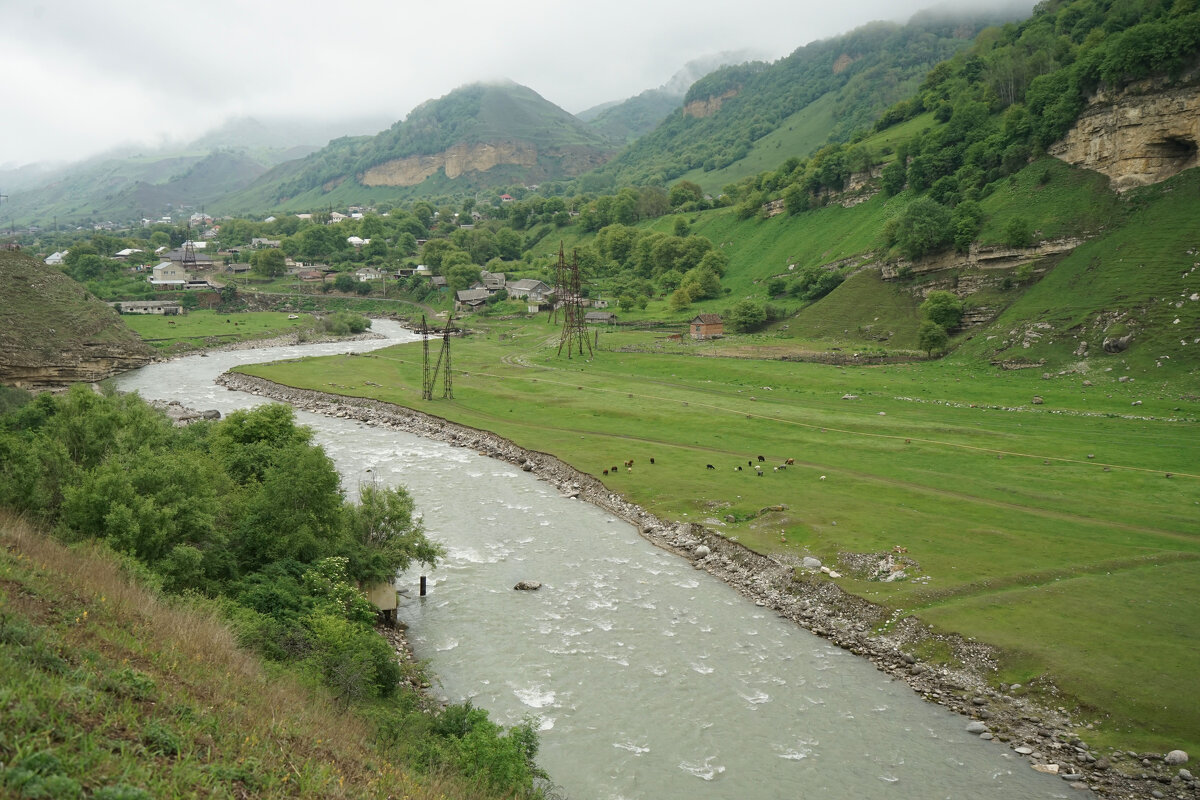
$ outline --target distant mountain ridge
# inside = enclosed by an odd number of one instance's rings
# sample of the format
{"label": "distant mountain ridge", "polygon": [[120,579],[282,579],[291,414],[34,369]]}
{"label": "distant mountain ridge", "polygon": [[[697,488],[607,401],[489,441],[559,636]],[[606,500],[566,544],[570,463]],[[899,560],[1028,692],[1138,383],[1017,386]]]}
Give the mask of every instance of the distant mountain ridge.
{"label": "distant mountain ridge", "polygon": [[790,125],[800,131],[812,129],[811,135],[779,138],[774,146],[786,146],[793,155],[805,155],[828,140],[845,141],[857,130],[868,127],[885,108],[909,95],[932,67],[968,45],[979,30],[989,25],[1017,18],[1014,10],[970,13],[922,12],[905,24],[873,21],[848,33],[801,47],[788,56],[773,63],[754,62],[722,67],[700,78],[690,87],[679,110],[673,111],[661,124],[600,170],[615,183],[665,183],[685,177],[701,181],[703,174],[727,169],[721,180],[728,181],[756,173],[762,166],[728,169],[749,156],[758,142]]}
{"label": "distant mountain ridge", "polygon": [[234,209],[284,204],[319,205],[326,200],[405,194],[416,195],[446,190],[452,180],[456,189],[558,180],[582,174],[606,162],[617,150],[616,143],[529,88],[509,81],[469,84],[417,107],[405,118],[375,136],[341,138],[298,162],[281,165],[262,176],[254,185],[225,203]]}

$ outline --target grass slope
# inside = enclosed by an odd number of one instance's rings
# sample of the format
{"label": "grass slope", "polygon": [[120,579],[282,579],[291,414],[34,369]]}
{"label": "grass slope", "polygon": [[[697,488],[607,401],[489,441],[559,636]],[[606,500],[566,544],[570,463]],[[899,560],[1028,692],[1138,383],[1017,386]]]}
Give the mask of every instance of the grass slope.
{"label": "grass slope", "polygon": [[[388,400],[499,433],[529,448],[553,453],[665,518],[705,523],[765,553],[816,554],[847,575],[838,582],[848,591],[1004,648],[997,681],[1028,683],[1031,676],[1048,675],[1102,723],[1092,739],[1157,750],[1200,745],[1200,706],[1193,693],[1179,690],[1200,667],[1200,651],[1158,647],[1169,636],[1158,627],[1142,636],[1129,636],[1148,619],[1170,618],[1170,628],[1187,642],[1200,634],[1200,595],[1193,592],[1200,542],[1194,519],[1200,505],[1199,434],[1195,413],[1177,422],[1178,392],[1101,375],[1087,388],[1079,376],[1048,383],[1029,371],[968,370],[945,362],[860,369],[720,358],[710,344],[695,344],[687,355],[623,351],[642,334],[604,333],[597,357],[586,362],[554,358],[558,332],[540,321],[497,323],[483,336],[455,343],[455,401],[422,403],[419,345],[401,346],[371,355],[246,367],[243,371],[292,385]],[[915,564],[909,580],[887,583],[850,568],[852,553],[881,554],[902,544]],[[1063,666],[1101,650],[1112,655],[1075,671]],[[1030,629],[1055,632],[1035,647],[1018,647]],[[767,474],[756,479],[745,462],[765,455]],[[1144,592],[1147,569],[1163,583],[1157,595]],[[636,471],[602,472],[632,457]],[[791,456],[797,465],[779,473],[769,468]],[[1033,394],[1044,395],[1045,406],[1030,406]],[[786,511],[760,513],[782,503]],[[1133,399],[1144,402],[1128,417]]]}
{"label": "grass slope", "polygon": [[125,315],[121,317],[126,326],[156,350],[173,352],[237,342],[255,340],[312,330],[317,327],[315,320],[306,314],[295,320],[288,319],[289,315],[281,312],[249,312],[229,314],[205,310],[194,310],[185,315],[173,317],[153,315]]}
{"label": "grass slope", "polygon": [[150,351],[120,323],[117,313],[56,267],[48,266],[22,252],[0,251],[0,362],[27,367],[73,363],[71,354],[105,358],[146,359]]}
{"label": "grass slope", "polygon": [[233,635],[207,603],[166,602],[130,576],[128,563],[96,547],[65,548],[12,516],[0,516],[0,689],[4,723],[0,728],[0,792],[3,796],[137,800],[168,797],[432,798],[484,796],[454,780],[419,776],[372,747],[369,725],[338,708],[325,692],[261,662],[236,646]]}

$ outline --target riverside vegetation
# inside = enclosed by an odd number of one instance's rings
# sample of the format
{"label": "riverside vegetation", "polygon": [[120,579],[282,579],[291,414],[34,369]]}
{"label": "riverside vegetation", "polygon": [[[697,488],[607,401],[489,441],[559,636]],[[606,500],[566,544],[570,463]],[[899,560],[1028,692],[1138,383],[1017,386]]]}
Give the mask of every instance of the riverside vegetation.
{"label": "riverside vegetation", "polygon": [[297,796],[526,796],[538,794],[537,735],[528,723],[505,731],[469,704],[432,708],[417,689],[425,681],[418,666],[403,661],[374,629],[375,611],[354,586],[386,579],[411,563],[435,563],[442,550],[426,538],[405,490],[362,486],[358,504],[345,502],[333,464],[284,406],[273,405],[178,429],[136,396],[102,396],[80,385],[60,397],[42,394],[28,402],[6,392],[7,413],[0,421],[0,505],[9,510],[0,522],[0,667],[5,723],[0,730],[0,784],[23,797]]}

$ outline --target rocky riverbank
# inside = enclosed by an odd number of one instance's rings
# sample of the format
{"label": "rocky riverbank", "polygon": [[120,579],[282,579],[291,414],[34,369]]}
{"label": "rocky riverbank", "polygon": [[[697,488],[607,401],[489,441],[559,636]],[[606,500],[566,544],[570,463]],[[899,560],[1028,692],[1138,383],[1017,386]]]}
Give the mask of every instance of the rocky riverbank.
{"label": "rocky riverbank", "polygon": [[[815,565],[814,569],[763,556],[703,526],[660,519],[608,489],[594,477],[580,472],[549,454],[526,450],[495,434],[454,423],[421,412],[373,400],[291,388],[246,375],[226,372],[216,380],[221,385],[294,405],[306,411],[402,431],[472,449],[484,455],[514,464],[554,485],[562,493],[596,505],[634,525],[647,540],[682,557],[734,587],[744,596],[843,648],[870,660],[877,668],[906,683],[928,700],[963,715],[966,731],[1008,747],[1028,761],[1032,769],[1061,776],[1071,789],[1091,789],[1110,798],[1200,798],[1200,786],[1176,755],[1122,751],[1093,752],[1077,735],[1087,724],[1072,719],[1066,709],[1036,701],[1025,686],[993,687],[996,658],[988,647],[959,637],[936,634],[919,622],[845,592]],[[939,650],[950,650],[955,667],[925,663],[914,654],[935,639]],[[1053,685],[1036,686],[1038,698],[1057,696]]]}

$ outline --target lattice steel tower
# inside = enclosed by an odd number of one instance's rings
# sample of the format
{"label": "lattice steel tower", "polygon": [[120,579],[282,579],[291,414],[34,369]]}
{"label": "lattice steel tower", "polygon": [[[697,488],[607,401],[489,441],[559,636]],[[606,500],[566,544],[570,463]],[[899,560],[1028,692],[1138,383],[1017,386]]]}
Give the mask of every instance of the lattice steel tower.
{"label": "lattice steel tower", "polygon": [[567,349],[568,359],[572,357],[574,349],[578,346],[578,354],[582,356],[586,345],[589,358],[593,355],[592,346],[586,331],[582,300],[581,282],[578,263],[577,252],[573,252],[573,259],[570,265],[566,263],[563,248],[560,242],[559,260],[556,269],[555,309],[561,307],[564,311],[564,322],[558,352],[560,357],[565,344]]}

